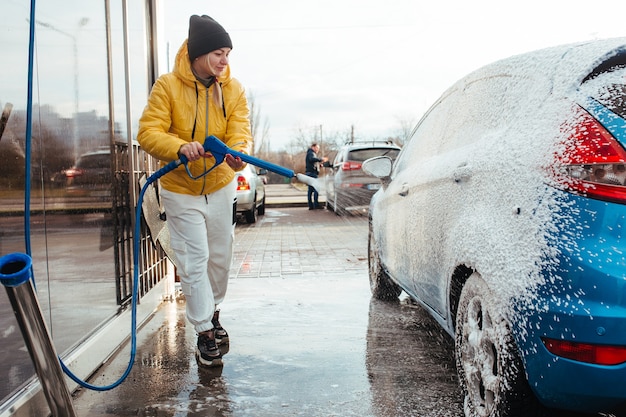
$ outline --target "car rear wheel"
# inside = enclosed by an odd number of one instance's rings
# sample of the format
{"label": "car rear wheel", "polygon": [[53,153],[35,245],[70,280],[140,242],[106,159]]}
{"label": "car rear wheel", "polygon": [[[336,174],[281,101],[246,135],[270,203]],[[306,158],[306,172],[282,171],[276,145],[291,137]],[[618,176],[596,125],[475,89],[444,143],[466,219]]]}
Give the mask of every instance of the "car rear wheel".
{"label": "car rear wheel", "polygon": [[545,410],[535,398],[525,378],[525,373],[508,324],[496,305],[494,297],[486,283],[478,273],[474,273],[468,279],[461,293],[456,319],[455,342],[455,355],[460,384],[464,395],[465,416],[470,417],[535,417],[544,416]]}
{"label": "car rear wheel", "polygon": [[392,281],[388,274],[384,270],[381,264],[376,243],[374,237],[371,224],[370,223],[368,246],[368,262],[370,287],[373,297],[380,300],[397,300],[402,290],[396,283]]}
{"label": "car rear wheel", "polygon": [[333,208],[336,215],[342,216],[346,214],[346,210],[339,204],[339,196],[337,192],[335,192],[334,195]]}
{"label": "car rear wheel", "polygon": [[265,211],[265,196],[264,196],[262,201],[257,211],[258,215],[264,215]]}
{"label": "car rear wheel", "polygon": [[[257,208],[255,204],[254,203],[251,209],[244,212],[244,217],[245,215],[246,222],[252,224],[252,223],[256,223],[257,217]],[[256,201],[256,197],[255,195],[254,201]]]}

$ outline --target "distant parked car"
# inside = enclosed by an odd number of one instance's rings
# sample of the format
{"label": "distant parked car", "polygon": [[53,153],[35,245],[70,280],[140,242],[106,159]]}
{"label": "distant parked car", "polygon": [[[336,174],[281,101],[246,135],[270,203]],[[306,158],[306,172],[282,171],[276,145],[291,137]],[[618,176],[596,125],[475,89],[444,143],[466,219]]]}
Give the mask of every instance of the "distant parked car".
{"label": "distant parked car", "polygon": [[70,194],[83,196],[100,197],[111,197],[112,179],[111,153],[109,149],[104,149],[83,154],[79,157],[74,166],[64,171],[66,182],[66,191]]}
{"label": "distant parked car", "polygon": [[372,198],[369,215],[369,275],[372,294],[379,299],[396,299],[402,290],[426,309],[455,340],[455,354],[460,384],[465,397],[465,414],[472,417],[551,416],[554,409],[609,415],[626,415],[626,77],[626,38],[555,47],[509,58],[477,70],[450,87],[425,114],[394,164],[387,156],[364,161],[363,169],[381,178],[383,186]]}
{"label": "distant parked car", "polygon": [[377,178],[363,172],[360,165],[363,161],[376,156],[387,156],[394,160],[401,148],[388,142],[374,142],[355,143],[344,145],[338,152],[332,164],[327,170],[324,178],[326,193],[326,207],[338,214],[345,214],[349,212],[367,211],[371,198],[380,186],[380,182]]}
{"label": "distant parked car", "polygon": [[237,199],[236,210],[238,214],[243,215],[247,223],[255,223],[257,219],[257,215],[263,215],[265,212],[265,185],[263,180],[259,174],[266,175],[265,169],[258,172],[256,167],[249,164],[241,171],[236,173],[237,185]]}

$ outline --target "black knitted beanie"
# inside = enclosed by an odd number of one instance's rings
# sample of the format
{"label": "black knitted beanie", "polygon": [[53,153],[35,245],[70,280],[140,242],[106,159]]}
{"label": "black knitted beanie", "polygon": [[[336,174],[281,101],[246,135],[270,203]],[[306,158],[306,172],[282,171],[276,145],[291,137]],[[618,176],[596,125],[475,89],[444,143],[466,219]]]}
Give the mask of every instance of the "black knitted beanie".
{"label": "black knitted beanie", "polygon": [[188,49],[189,56],[191,61],[200,56],[224,47],[232,48],[232,43],[229,35],[221,25],[212,18],[206,15],[199,16],[197,15],[192,15],[189,22]]}

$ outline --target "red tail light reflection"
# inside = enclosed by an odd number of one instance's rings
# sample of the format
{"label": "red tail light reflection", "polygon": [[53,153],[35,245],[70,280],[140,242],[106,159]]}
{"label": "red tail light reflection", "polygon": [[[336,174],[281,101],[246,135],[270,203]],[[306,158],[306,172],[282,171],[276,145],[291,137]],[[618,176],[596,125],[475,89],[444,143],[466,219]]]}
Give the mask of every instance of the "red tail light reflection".
{"label": "red tail light reflection", "polygon": [[360,170],[362,166],[361,162],[351,161],[346,161],[342,164],[341,168],[343,171],[347,171]]}

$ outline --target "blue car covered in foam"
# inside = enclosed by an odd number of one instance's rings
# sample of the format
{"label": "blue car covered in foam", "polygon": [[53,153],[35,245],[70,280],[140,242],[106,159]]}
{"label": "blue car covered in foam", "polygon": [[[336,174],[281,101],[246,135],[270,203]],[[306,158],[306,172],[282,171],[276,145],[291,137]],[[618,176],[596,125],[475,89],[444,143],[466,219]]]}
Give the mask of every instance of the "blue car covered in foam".
{"label": "blue car covered in foam", "polygon": [[395,162],[382,156],[363,162],[363,170],[382,179],[382,188],[373,196],[369,210],[369,278],[374,298],[397,300],[402,291],[425,308],[455,340],[455,358],[467,416],[550,416],[556,411],[626,414],[626,103],[626,39],[610,39],[554,47],[507,58],[473,72],[450,87],[420,120]]}

